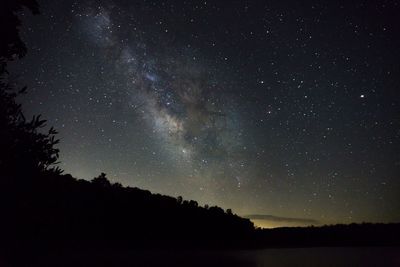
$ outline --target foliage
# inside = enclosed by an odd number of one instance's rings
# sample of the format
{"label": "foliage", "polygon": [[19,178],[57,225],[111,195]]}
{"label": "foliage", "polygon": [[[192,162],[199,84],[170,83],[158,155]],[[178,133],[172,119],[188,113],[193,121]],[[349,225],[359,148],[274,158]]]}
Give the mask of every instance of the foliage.
{"label": "foliage", "polygon": [[[0,81],[0,169],[4,175],[20,176],[25,173],[45,171],[52,171],[61,172],[59,168],[53,166],[57,161],[59,155],[59,151],[55,146],[60,142],[56,137],[57,132],[52,126],[47,132],[43,132],[43,129],[46,125],[46,121],[42,119],[40,115],[32,117],[28,122],[22,112],[21,105],[16,102],[16,97],[25,92],[26,87],[16,93],[14,88],[4,81]],[[21,165],[25,166],[22,169]]]}
{"label": "foliage", "polygon": [[43,131],[46,121],[42,119],[40,115],[34,116],[31,120],[27,120],[23,114],[21,105],[16,102],[16,98],[20,95],[26,93],[26,86],[18,91],[8,80],[8,73],[6,69],[7,62],[16,58],[24,56],[26,52],[26,48],[19,35],[19,28],[21,23],[17,15],[24,7],[28,8],[34,14],[38,13],[38,3],[34,0],[6,0],[2,2],[0,10],[0,34],[1,38],[0,47],[0,170],[3,175],[7,177],[14,176],[22,177],[37,172],[50,171],[61,173],[60,169],[54,166],[57,162],[59,150],[55,147],[59,141],[56,137],[57,132],[52,127],[46,132]]}

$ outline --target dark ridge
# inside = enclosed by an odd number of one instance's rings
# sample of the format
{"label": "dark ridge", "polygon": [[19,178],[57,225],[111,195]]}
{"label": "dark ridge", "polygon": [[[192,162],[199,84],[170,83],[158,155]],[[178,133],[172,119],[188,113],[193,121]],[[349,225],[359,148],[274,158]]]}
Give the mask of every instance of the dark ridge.
{"label": "dark ridge", "polygon": [[229,210],[225,211],[218,207],[200,207],[196,201],[170,197],[131,187],[122,187],[119,183],[111,184],[103,174],[91,181],[73,179],[72,175],[62,175],[49,172],[28,179],[24,179],[22,183],[18,181],[10,181],[7,187],[2,187],[2,197],[7,205],[8,215],[3,217],[3,229],[9,229],[5,234],[10,246],[15,247],[24,244],[30,245],[85,246],[135,247],[154,247],[163,246],[192,247],[196,246],[219,247],[231,247],[240,246],[245,239],[249,237],[254,230],[253,224],[248,220],[235,215]]}
{"label": "dark ridge", "polygon": [[312,226],[308,227],[285,227],[270,229],[257,229],[253,241],[256,246],[263,247],[319,247],[350,246],[398,246],[400,243],[400,223],[392,223],[388,224],[380,223],[368,223],[356,224],[355,223],[346,225],[342,224],[321,226],[317,227]]}

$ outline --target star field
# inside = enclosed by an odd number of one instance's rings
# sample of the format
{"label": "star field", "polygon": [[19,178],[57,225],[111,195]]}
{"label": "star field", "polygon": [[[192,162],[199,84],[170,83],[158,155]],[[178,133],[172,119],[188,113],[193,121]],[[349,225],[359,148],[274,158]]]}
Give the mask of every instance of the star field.
{"label": "star field", "polygon": [[42,0],[40,16],[22,13],[23,25],[21,34],[29,49],[26,57],[12,65],[12,69],[21,74],[16,80],[28,86],[30,92],[21,100],[28,115],[43,114],[59,131],[62,169],[76,177],[90,179],[105,171],[111,180],[161,193],[195,200],[201,203],[231,208],[238,214],[270,214],[275,216],[313,219],[322,223],[387,222],[400,221],[400,116],[399,21],[397,17],[400,7],[398,1],[354,2],[294,1],[137,1],[64,1],[60,3]]}

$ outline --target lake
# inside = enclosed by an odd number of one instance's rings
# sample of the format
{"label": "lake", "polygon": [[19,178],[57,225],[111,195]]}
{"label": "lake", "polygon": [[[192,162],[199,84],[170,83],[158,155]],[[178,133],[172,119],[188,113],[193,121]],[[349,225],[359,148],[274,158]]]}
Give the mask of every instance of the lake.
{"label": "lake", "polygon": [[144,251],[119,251],[117,252],[101,251],[60,252],[48,254],[44,253],[36,259],[32,258],[28,266],[175,266],[234,267],[238,266],[259,267],[310,266],[364,266],[400,266],[400,247],[341,247],[331,248],[301,248],[279,249],[271,249],[236,251],[191,251],[187,250],[181,251],[172,250]]}

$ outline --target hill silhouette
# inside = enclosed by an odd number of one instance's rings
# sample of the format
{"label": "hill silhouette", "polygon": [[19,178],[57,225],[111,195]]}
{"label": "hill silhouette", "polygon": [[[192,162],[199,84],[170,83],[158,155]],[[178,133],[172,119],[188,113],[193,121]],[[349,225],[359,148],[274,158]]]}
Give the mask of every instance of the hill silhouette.
{"label": "hill silhouette", "polygon": [[218,207],[199,207],[197,202],[155,194],[137,188],[123,187],[119,183],[111,184],[103,174],[89,182],[85,180],[78,180],[69,175],[62,175],[49,172],[35,177],[30,177],[30,182],[26,181],[15,187],[2,188],[3,194],[8,199],[9,213],[5,218],[3,228],[7,229],[7,238],[11,245],[15,240],[17,246],[25,243],[29,246],[48,245],[103,245],[119,247],[174,246],[197,246],[201,245],[212,246],[236,246],[253,232],[254,228],[250,220],[239,217]]}

